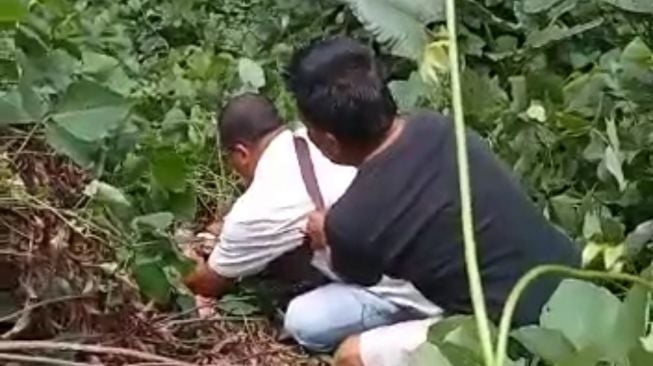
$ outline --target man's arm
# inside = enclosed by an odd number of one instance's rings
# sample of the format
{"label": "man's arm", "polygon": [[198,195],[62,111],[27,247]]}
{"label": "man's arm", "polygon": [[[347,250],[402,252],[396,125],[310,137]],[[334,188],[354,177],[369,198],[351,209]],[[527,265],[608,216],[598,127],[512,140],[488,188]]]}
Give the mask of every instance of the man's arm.
{"label": "man's arm", "polygon": [[327,212],[323,211],[313,211],[310,215],[305,231],[307,236],[310,241],[310,245],[313,250],[318,250],[329,247],[331,255],[331,263],[333,268],[342,279],[348,282],[352,282],[362,286],[371,286],[376,284],[382,279],[382,270],[379,253],[365,253],[361,247],[362,243],[352,243],[347,237],[347,235],[341,235],[331,222],[331,225],[327,218]]}

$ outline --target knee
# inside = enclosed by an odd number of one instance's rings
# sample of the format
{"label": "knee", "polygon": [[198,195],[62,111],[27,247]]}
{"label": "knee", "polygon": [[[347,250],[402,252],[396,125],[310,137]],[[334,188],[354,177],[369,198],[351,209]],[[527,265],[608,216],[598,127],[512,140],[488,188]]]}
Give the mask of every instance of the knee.
{"label": "knee", "polygon": [[316,303],[311,297],[306,294],[293,299],[290,303],[285,314],[284,327],[289,334],[301,345],[313,351],[320,352],[327,352],[332,350],[338,344],[333,344],[339,340],[334,340],[329,331],[330,327],[325,321],[324,317],[320,313],[320,304]]}
{"label": "knee", "polygon": [[351,336],[341,343],[336,352],[334,358],[334,366],[364,366],[360,352],[360,336]]}

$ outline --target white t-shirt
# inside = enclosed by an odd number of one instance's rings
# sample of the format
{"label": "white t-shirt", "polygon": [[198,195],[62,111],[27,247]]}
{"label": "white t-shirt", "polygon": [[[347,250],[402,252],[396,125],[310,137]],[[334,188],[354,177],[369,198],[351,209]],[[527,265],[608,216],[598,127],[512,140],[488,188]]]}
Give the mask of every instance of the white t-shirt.
{"label": "white t-shirt", "polygon": [[[208,264],[216,273],[229,278],[237,278],[254,274],[261,271],[272,261],[283,254],[294,249],[302,244],[308,215],[315,207],[304,185],[296,154],[291,131],[284,131],[273,139],[263,153],[257,165],[253,181],[244,194],[236,201],[231,210],[225,218],[219,240],[209,258]],[[307,140],[316,176],[326,207],[332,206],[346,190],[357,173],[354,168],[338,165],[329,161],[307,138],[305,128],[300,128],[295,133]],[[400,306],[414,309],[428,316],[440,315],[442,310],[426,299],[410,282],[384,277],[377,285],[367,288],[372,292]],[[327,250],[314,253],[312,264],[332,280],[339,280],[329,266],[329,256]]]}

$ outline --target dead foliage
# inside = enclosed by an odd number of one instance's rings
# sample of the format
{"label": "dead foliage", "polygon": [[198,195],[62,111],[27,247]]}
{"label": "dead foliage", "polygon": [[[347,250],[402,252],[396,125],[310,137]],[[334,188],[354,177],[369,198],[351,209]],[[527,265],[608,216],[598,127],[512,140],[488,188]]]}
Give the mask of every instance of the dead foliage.
{"label": "dead foliage", "polygon": [[[219,314],[209,319],[194,318],[196,312],[172,313],[162,311],[142,302],[135,285],[126,274],[115,270],[114,251],[104,238],[104,233],[84,211],[85,200],[82,192],[91,177],[66,159],[54,154],[34,131],[0,130],[0,344],[9,347],[18,340],[46,340],[133,350],[199,365],[318,365],[323,363],[302,353],[293,345],[285,345],[276,341],[276,329],[264,318],[230,317]],[[116,352],[85,352],[78,350],[15,350],[0,355],[0,359],[17,362],[28,355],[101,365],[121,365],[138,362],[152,362]],[[207,228],[211,231],[219,230],[218,226]]]}

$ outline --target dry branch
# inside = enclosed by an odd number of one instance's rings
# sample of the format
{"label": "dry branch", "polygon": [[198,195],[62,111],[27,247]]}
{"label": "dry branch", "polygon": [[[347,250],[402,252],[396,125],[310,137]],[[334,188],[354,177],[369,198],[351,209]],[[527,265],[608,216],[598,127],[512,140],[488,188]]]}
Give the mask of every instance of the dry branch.
{"label": "dry branch", "polygon": [[150,361],[158,362],[176,366],[195,366],[194,364],[144,352],[130,349],[95,345],[89,345],[73,343],[44,341],[0,341],[0,351],[33,350],[37,349],[42,350],[59,350],[84,352],[100,354],[105,354],[129,357]]}

